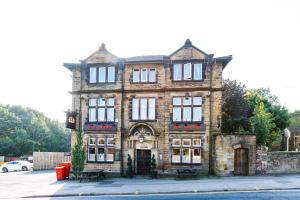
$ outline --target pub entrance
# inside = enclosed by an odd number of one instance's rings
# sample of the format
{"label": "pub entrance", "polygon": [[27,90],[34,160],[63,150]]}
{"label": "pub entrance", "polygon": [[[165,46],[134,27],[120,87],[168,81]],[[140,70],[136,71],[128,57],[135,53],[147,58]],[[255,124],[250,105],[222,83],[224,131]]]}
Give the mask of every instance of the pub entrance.
{"label": "pub entrance", "polygon": [[151,150],[149,150],[137,149],[137,175],[149,175],[150,173],[151,154]]}

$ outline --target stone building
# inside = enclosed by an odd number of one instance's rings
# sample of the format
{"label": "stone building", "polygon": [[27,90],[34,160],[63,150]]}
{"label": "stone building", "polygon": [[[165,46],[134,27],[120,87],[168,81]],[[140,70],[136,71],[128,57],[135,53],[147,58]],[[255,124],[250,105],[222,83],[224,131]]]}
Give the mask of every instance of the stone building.
{"label": "stone building", "polygon": [[[214,143],[213,136],[220,134],[221,103],[222,89],[222,72],[232,58],[231,56],[219,57],[215,58],[212,54],[208,54],[194,46],[190,40],[186,40],[185,44],[169,56],[161,55],[138,56],[129,58],[119,58],[108,51],[104,44],[94,53],[78,63],[67,63],[63,65],[73,73],[72,100],[72,109],[77,112],[77,129],[82,130],[83,136],[83,143],[86,150],[86,159],[85,168],[100,168],[109,172],[122,173],[126,172],[128,155],[132,157],[134,174],[144,175],[150,173],[150,157],[155,156],[158,174],[174,174],[177,168],[195,168],[199,174],[207,174],[213,171]],[[75,130],[72,134],[72,148],[76,140]]]}

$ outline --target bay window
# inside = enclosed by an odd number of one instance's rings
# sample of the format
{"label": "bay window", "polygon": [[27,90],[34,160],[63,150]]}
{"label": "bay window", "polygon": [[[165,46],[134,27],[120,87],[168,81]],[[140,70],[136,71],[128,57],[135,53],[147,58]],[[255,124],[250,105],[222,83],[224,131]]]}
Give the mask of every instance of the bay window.
{"label": "bay window", "polygon": [[196,63],[188,62],[188,63],[181,64],[183,63],[177,63],[173,64],[173,80],[176,81],[199,81],[203,79],[202,70],[202,63]]}
{"label": "bay window", "polygon": [[192,139],[190,138],[185,138],[183,139],[173,139],[172,142],[171,161],[175,164],[200,164],[201,162],[201,139],[197,138]]}
{"label": "bay window", "polygon": [[154,98],[135,98],[133,99],[132,100],[132,120],[155,120],[156,108],[156,99]]}
{"label": "bay window", "polygon": [[[98,99],[89,99],[89,122],[97,122],[95,121],[104,122],[114,122],[115,120],[115,109],[114,107],[115,103],[113,98],[102,98]],[[96,111],[97,109],[97,113]]]}
{"label": "bay window", "polygon": [[173,100],[173,121],[176,122],[200,122],[202,119],[202,97],[174,97]]}
{"label": "bay window", "polygon": [[94,137],[95,138],[90,137],[92,138],[89,138],[88,149],[88,155],[87,157],[89,162],[113,162],[114,160],[114,140],[113,138],[103,137],[98,138]]}

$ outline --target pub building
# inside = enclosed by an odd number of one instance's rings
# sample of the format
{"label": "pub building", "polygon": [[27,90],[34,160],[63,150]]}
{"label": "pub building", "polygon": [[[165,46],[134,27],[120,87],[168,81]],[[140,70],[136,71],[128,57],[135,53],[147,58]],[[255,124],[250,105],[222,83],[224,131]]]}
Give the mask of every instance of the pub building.
{"label": "pub building", "polygon": [[222,72],[232,58],[232,56],[216,57],[212,54],[208,54],[193,45],[188,38],[183,46],[168,56],[164,55],[151,55],[126,58],[120,58],[109,52],[104,44],[93,54],[77,63],[64,63],[64,66],[72,72],[73,81],[72,88],[72,114],[76,113],[76,129],[72,130],[71,144],[73,149],[76,141],[76,132],[81,129],[83,136],[83,143],[86,153],[85,169],[101,169],[119,175],[126,174],[128,155],[132,158],[133,174],[138,175],[148,175],[150,171],[150,161],[153,154],[156,161],[156,171],[161,175],[175,175],[178,168],[191,168],[196,169],[199,175],[206,175],[213,172],[213,162],[214,156],[212,135],[220,134],[222,83]]}

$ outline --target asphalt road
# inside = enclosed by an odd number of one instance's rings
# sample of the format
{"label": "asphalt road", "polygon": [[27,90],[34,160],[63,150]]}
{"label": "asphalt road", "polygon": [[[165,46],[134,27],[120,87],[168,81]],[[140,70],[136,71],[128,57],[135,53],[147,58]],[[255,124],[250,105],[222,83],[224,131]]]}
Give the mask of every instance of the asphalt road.
{"label": "asphalt road", "polygon": [[[186,194],[182,194],[160,195],[137,195],[117,196],[119,195],[113,196],[102,196],[86,197],[88,196],[82,197],[70,197],[68,198],[64,197],[64,199],[88,199],[95,200],[93,199],[110,200],[159,200],[157,199],[164,200],[236,200],[292,200],[296,200],[300,199],[300,190],[289,190],[287,191],[279,191],[257,192],[235,192],[213,193],[208,193]],[[50,198],[53,199],[62,199],[60,198]]]}

